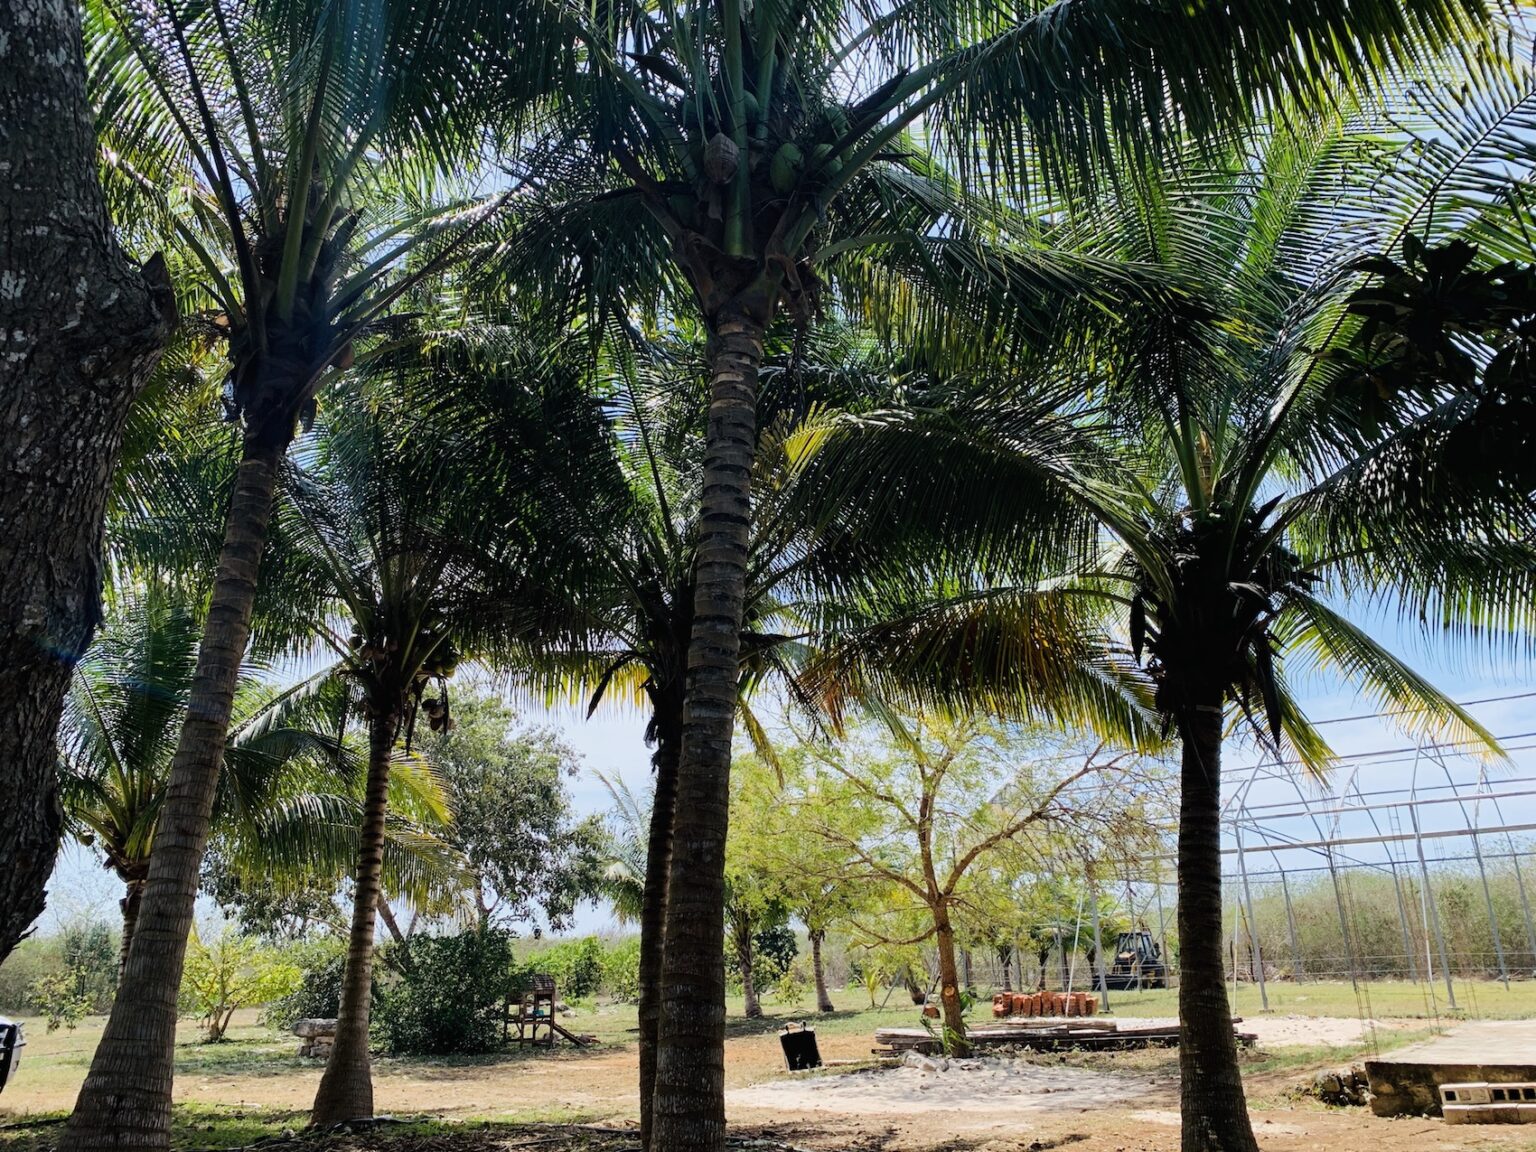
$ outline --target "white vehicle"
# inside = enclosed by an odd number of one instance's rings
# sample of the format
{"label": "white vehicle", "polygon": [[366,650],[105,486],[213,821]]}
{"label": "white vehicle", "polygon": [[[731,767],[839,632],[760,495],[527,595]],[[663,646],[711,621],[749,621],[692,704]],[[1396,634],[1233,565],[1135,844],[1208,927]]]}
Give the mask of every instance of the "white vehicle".
{"label": "white vehicle", "polygon": [[22,1049],[26,1044],[21,1023],[0,1016],[0,1092],[13,1076],[19,1065]]}

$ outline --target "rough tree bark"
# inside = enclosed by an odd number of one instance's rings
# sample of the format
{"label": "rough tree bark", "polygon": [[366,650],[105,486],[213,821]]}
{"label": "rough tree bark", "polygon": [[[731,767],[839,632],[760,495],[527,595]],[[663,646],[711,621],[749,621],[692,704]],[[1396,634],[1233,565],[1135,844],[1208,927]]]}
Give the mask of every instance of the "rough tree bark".
{"label": "rough tree bark", "polygon": [[1180,953],[1179,1013],[1181,1024],[1179,1059],[1181,1078],[1182,1152],[1258,1152],[1246,1106],[1231,1015],[1223,978],[1220,831],[1220,782],[1222,727],[1221,695],[1185,711],[1180,724],[1182,740],[1181,799],[1177,868]]}
{"label": "rough tree bark", "polygon": [[969,1051],[962,1011],[955,939],[947,907],[939,907],[934,910],[936,943],[940,974],[940,988],[941,1008],[946,1043],[954,1054],[963,1055]]}
{"label": "rough tree bark", "polygon": [[7,581],[0,612],[0,797],[0,840],[7,864],[0,872],[0,961],[6,957],[41,912],[63,825],[56,774],[55,736],[74,664],[92,637],[99,613],[103,524],[109,487],[130,405],[152,371],[174,321],[174,304],[163,261],[156,257],[141,270],[121,252],[112,235],[97,175],[98,150],[86,90],[79,8],[72,0],[9,0],[0,7],[0,470],[0,567]]}
{"label": "rough tree bark", "polygon": [[826,983],[822,948],[826,933],[825,929],[808,932],[812,950],[813,968],[818,1010],[822,1013],[830,1013],[836,1010],[830,998]]}
{"label": "rough tree bark", "polygon": [[664,953],[668,874],[670,870],[682,717],[662,717],[663,705],[657,704],[657,746],[652,758],[655,776],[640,921],[639,996],[639,1083],[641,1148],[651,1149],[658,1030],[661,1010],[661,982]]}
{"label": "rough tree bark", "polygon": [[313,1104],[311,1122],[316,1128],[372,1116],[374,1107],[369,1046],[373,958],[388,804],[388,785],[399,714],[395,708],[378,709],[370,718],[370,755],[358,859],[355,873],[353,910],[335,1040]]}
{"label": "rough tree bark", "polygon": [[744,1017],[751,1019],[761,1018],[763,1013],[754,977],[753,927],[750,917],[742,916],[732,925],[738,972],[742,984],[744,1004]]}
{"label": "rough tree bark", "polygon": [[248,436],[226,516],[226,531],[182,729],[152,847],[150,869],[135,935],[113,1009],[59,1146],[60,1152],[169,1148],[174,1041],[178,997],[213,804],[241,664],[246,649],[261,557],[286,438]]}
{"label": "rough tree bark", "polygon": [[738,301],[713,316],[711,403],[707,429],[693,621],[689,647],[685,721],[668,892],[652,1138],[653,1147],[672,1152],[721,1152],[724,1146],[724,875],[732,738],[736,706],[750,520],[750,478],[756,447],[756,393],[766,325],[774,306],[773,292],[757,287],[758,300]]}
{"label": "rough tree bark", "polygon": [[133,879],[126,882],[125,894],[121,902],[122,924],[118,978],[120,984],[123,977],[142,902],[144,883],[144,879]]}

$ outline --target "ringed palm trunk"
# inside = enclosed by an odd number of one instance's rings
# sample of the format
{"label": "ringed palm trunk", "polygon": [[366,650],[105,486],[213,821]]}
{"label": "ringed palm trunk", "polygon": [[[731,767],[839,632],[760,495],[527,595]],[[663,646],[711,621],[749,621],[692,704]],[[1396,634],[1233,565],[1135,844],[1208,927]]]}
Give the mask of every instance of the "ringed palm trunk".
{"label": "ringed palm trunk", "polygon": [[750,519],[750,476],[756,446],[755,407],[757,377],[763,354],[764,323],[742,311],[723,316],[716,324],[712,361],[711,403],[706,441],[693,620],[689,646],[685,718],[667,904],[652,1143],[666,1152],[721,1152],[724,1146],[724,873],[732,741],[739,672],[739,640],[743,616]]}
{"label": "ringed palm trunk", "polygon": [[808,933],[812,951],[813,966],[818,1012],[830,1013],[835,1011],[835,1007],[831,1001],[826,984],[823,956],[823,944],[826,934],[825,929]]}
{"label": "ringed palm trunk", "polygon": [[1178,852],[1178,920],[1180,944],[1180,985],[1179,989],[1182,1152],[1257,1152],[1241,1079],[1232,1019],[1223,977],[1220,830],[1220,766],[1222,731],[1222,702],[1218,695],[1213,702],[1197,705],[1187,712],[1182,723],[1181,801]]}
{"label": "ringed palm trunk", "polygon": [[947,908],[941,907],[935,914],[936,938],[940,975],[941,1010],[946,1043],[955,1054],[965,1055],[969,1050],[962,1011],[954,931]]}
{"label": "ringed palm trunk", "polygon": [[658,1034],[661,1011],[661,985],[665,939],[665,922],[676,798],[681,717],[672,724],[660,721],[660,732],[653,760],[656,775],[648,839],[640,924],[639,993],[639,1085],[641,1146],[647,1150],[651,1148]]}
{"label": "ringed palm trunk", "polygon": [[122,931],[118,975],[119,987],[122,982],[141,907],[145,881],[140,878],[133,878],[126,881],[125,894],[121,902],[122,922]]}
{"label": "ringed palm trunk", "polygon": [[249,635],[252,610],[285,437],[247,439],[226,518],[226,531],[182,729],[152,847],[149,871],[129,953],[109,1019],[59,1146],[60,1152],[169,1148],[174,1041],[178,997],[210,820],[240,669]]}
{"label": "ringed palm trunk", "polygon": [[397,710],[387,709],[371,716],[369,766],[354,887],[354,900],[335,1041],[313,1104],[311,1121],[316,1128],[373,1116],[373,1108],[369,1035],[376,910],[381,896],[381,877],[387,810],[388,784],[398,718]]}

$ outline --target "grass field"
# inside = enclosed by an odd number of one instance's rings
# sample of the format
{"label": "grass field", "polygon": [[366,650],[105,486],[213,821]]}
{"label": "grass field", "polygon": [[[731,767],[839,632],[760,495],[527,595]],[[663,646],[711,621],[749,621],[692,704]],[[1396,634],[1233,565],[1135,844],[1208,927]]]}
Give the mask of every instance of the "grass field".
{"label": "grass field", "polygon": [[[1266,989],[1271,1013],[1351,1018],[1476,1019],[1536,1019],[1536,980],[1512,981],[1508,991],[1497,981],[1454,981],[1458,1010],[1451,1010],[1445,986],[1401,981],[1362,982],[1357,988],[1346,981],[1307,983],[1271,982]],[[1177,1016],[1177,990],[1161,990],[1149,992],[1109,992],[1112,1013],[1122,1016]],[[1229,998],[1237,1015],[1252,1016],[1264,1011],[1258,986],[1241,982]]]}

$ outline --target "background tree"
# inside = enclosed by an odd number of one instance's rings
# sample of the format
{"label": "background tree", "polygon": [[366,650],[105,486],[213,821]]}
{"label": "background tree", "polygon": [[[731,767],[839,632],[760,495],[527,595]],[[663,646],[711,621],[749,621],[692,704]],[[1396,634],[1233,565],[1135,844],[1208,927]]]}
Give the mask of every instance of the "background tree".
{"label": "background tree", "polygon": [[816,804],[794,803],[797,822],[847,855],[849,876],[881,882],[892,896],[881,914],[895,924],[912,926],[907,936],[861,920],[858,929],[880,943],[899,946],[933,940],[937,948],[941,1004],[946,1043],[964,1051],[965,1036],[956,945],[956,920],[989,856],[1038,837],[1048,838],[1070,825],[1077,836],[1095,823],[1107,835],[1117,817],[1116,795],[1133,790],[1124,777],[1129,757],[1045,746],[1038,735],[1026,735],[980,719],[952,720],[929,717],[907,720],[883,711],[876,723],[855,731],[836,748],[802,743],[811,765],[837,787],[838,804],[827,804],[828,788],[818,789]]}
{"label": "background tree", "polygon": [[[123,883],[121,956],[126,960],[150,863],[154,832],[165,797],[174,740],[185,711],[200,625],[189,607],[164,594],[149,592],[117,597],[107,628],[78,668],[60,737],[67,825],[75,838],[95,848]],[[249,863],[275,864],[267,834],[280,822],[281,814],[248,803],[254,798],[272,799],[284,786],[271,777],[287,772],[299,783],[301,808],[310,813],[326,801],[312,789],[325,784],[344,795],[348,767],[335,740],[305,723],[324,722],[326,708],[303,683],[290,692],[272,692],[247,679],[239,696],[229,758],[233,775],[214,812]]]}
{"label": "background tree", "polygon": [[[335,672],[355,696],[369,735],[368,774],[354,877],[348,957],[336,1040],[315,1100],[314,1122],[327,1125],[373,1114],[368,1044],[371,973],[392,765],[412,752],[413,740],[454,728],[448,682],[463,657],[515,653],[540,642],[558,646],[568,635],[572,555],[561,547],[563,533],[541,506],[541,494],[520,455],[473,452],[449,414],[425,402],[452,367],[402,347],[399,362],[381,366],[370,388],[338,395],[319,418],[313,448],[290,487],[294,582],[307,581],[317,621],[318,642],[339,662]],[[532,429],[539,429],[540,405],[561,399],[536,380],[523,382],[523,399]],[[571,398],[583,411],[586,397]]]}
{"label": "background tree", "polygon": [[553,730],[525,727],[510,708],[493,696],[460,691],[453,704],[454,729],[424,744],[424,758],[442,781],[454,817],[447,838],[465,858],[473,881],[475,906],[482,927],[495,918],[516,923],[539,915],[553,931],[563,930],[578,903],[598,892],[606,837],[598,816],[575,819],[566,782],[581,770],[577,755]]}
{"label": "background tree", "polygon": [[0,880],[0,961],[4,960],[41,912],[61,833],[54,741],[74,662],[89,644],[100,613],[102,529],[111,477],[133,399],[147,380],[175,320],[175,308],[164,259],[152,259],[142,269],[123,252],[113,234],[97,173],[99,155],[86,82],[79,8],[68,0],[25,0],[0,11],[0,42],[7,46],[0,90],[0,165],[8,175],[0,194],[0,234],[6,236],[0,297],[0,330],[8,334],[0,364],[0,393],[5,399],[0,434],[0,465],[8,479],[0,493],[0,557],[10,584],[0,618],[0,684],[12,705],[0,727],[0,774],[8,800],[0,812],[0,839],[11,860]]}
{"label": "background tree", "polygon": [[[860,886],[847,876],[848,853],[825,838],[805,836],[796,816],[800,808],[814,809],[835,802],[835,789],[820,799],[814,793],[825,781],[804,771],[805,757],[792,748],[781,754],[775,749],[771,762],[758,757],[739,758],[733,769],[734,786],[732,828],[728,851],[739,863],[770,884],[775,899],[805,927],[812,957],[812,969],[819,1012],[835,1011],[827,987],[823,951],[828,931],[851,916],[864,902]],[[794,806],[784,804],[786,792],[795,798]],[[728,862],[728,879],[736,874]]]}

